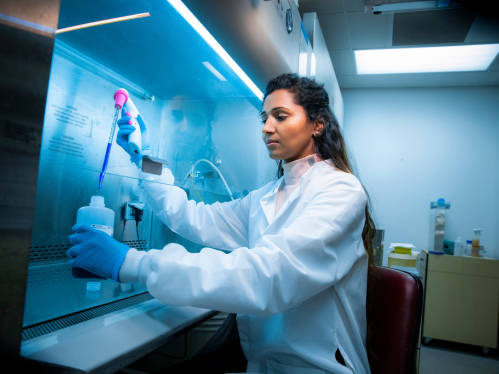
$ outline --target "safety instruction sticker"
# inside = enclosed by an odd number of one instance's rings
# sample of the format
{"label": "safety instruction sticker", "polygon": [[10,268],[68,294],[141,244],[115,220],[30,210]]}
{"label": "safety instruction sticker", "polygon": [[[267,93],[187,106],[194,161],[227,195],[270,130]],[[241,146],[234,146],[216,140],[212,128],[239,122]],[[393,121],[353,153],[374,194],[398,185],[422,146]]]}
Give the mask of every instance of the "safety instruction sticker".
{"label": "safety instruction sticker", "polygon": [[113,235],[113,228],[108,226],[96,224],[92,224],[91,227],[97,230],[104,232],[112,237]]}

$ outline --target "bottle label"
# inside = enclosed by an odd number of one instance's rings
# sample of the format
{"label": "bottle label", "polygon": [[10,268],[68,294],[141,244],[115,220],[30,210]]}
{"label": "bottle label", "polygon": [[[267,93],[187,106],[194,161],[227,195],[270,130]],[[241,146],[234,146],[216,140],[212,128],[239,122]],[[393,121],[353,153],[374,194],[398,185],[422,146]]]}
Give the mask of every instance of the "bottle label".
{"label": "bottle label", "polygon": [[92,224],[91,227],[97,230],[104,232],[112,237],[113,235],[113,228],[108,226],[96,224]]}

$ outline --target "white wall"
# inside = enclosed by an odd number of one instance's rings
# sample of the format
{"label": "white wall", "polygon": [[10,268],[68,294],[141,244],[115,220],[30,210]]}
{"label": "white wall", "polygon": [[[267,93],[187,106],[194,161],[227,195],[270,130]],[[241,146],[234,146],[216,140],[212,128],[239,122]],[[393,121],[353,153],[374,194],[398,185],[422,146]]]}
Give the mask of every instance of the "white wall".
{"label": "white wall", "polygon": [[387,248],[391,242],[404,242],[413,243],[419,251],[428,247],[430,202],[443,197],[451,203],[445,239],[454,240],[458,236],[471,240],[474,227],[483,228],[483,244],[490,255],[499,259],[499,152],[499,92],[497,87],[462,87],[456,88],[359,89],[343,89],[345,108],[345,122],[344,131],[347,143],[355,158],[361,179],[371,196],[379,227],[385,230],[385,265]]}

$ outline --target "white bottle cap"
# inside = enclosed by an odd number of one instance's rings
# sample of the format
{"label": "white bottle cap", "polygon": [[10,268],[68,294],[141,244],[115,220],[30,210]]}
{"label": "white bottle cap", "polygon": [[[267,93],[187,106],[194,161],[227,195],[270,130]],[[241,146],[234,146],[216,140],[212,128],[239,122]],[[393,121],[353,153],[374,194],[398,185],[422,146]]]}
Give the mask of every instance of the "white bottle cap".
{"label": "white bottle cap", "polygon": [[105,206],[104,202],[104,198],[105,197],[96,195],[97,196],[92,196],[91,199],[90,205],[93,206],[91,205],[101,206]]}

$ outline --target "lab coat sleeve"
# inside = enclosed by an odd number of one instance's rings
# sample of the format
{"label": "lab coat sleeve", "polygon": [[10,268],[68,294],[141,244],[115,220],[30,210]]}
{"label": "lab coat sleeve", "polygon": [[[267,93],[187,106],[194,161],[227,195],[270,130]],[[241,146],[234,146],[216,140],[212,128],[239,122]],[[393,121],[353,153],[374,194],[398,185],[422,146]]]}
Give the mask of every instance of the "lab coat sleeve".
{"label": "lab coat sleeve", "polygon": [[228,254],[205,247],[200,253],[189,253],[179,244],[170,244],[162,250],[151,250],[147,253],[130,250],[120,272],[121,281],[139,281],[146,285],[149,292],[161,302],[177,305],[186,305],[235,313],[262,315],[277,314],[299,304],[334,284],[347,275],[357,259],[365,255],[361,234],[365,220],[366,197],[361,184],[350,174],[340,172],[341,176],[320,186],[314,186],[318,191],[293,223],[275,235],[263,236],[255,248],[240,247]]}
{"label": "lab coat sleeve", "polygon": [[174,232],[187,239],[198,244],[224,250],[231,250],[248,245],[248,225],[249,207],[251,196],[224,203],[216,203],[209,205],[188,200],[185,191],[179,187],[172,186],[174,179],[169,169],[164,169],[161,177],[139,172],[139,177],[144,178],[139,187],[143,188],[146,201],[157,217]]}

